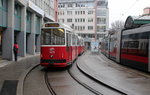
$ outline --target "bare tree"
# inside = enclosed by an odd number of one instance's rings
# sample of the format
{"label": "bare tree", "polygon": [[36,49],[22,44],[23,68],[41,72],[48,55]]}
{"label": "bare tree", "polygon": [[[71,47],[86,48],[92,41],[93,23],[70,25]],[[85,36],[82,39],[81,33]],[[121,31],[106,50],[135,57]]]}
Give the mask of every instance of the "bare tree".
{"label": "bare tree", "polygon": [[124,27],[124,21],[116,20],[118,21],[116,21],[112,23],[111,24],[112,29],[113,31],[117,31],[119,29],[123,29]]}

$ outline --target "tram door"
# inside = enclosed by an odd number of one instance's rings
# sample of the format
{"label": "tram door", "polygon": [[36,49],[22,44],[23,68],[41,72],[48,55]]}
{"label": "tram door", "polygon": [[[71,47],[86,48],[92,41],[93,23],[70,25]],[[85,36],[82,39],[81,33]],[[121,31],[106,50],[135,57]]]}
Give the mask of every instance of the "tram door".
{"label": "tram door", "polygon": [[71,47],[71,34],[67,33],[66,35],[67,39],[66,41],[67,47],[66,47],[68,55],[68,61],[70,62],[72,58],[71,57],[72,53],[70,52],[72,52]]}

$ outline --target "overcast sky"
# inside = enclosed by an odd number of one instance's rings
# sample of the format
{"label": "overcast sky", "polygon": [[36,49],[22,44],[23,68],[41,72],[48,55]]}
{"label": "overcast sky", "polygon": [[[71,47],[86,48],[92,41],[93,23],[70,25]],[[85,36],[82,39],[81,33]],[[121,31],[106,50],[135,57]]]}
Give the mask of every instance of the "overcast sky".
{"label": "overcast sky", "polygon": [[108,0],[109,14],[109,22],[110,24],[108,25],[111,25],[111,23],[117,20],[121,20],[125,21],[126,19],[129,15],[133,16],[137,16],[142,14],[143,13],[143,9],[146,7],[150,7],[150,0]]}

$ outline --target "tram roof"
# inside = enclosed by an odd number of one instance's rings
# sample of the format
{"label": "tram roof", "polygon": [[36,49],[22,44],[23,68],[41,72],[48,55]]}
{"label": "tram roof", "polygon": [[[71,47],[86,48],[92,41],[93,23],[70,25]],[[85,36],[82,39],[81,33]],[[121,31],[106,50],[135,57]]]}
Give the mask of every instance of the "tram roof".
{"label": "tram roof", "polygon": [[124,27],[127,29],[140,27],[141,25],[148,24],[150,23],[150,15],[146,15],[142,16],[128,16],[125,23]]}

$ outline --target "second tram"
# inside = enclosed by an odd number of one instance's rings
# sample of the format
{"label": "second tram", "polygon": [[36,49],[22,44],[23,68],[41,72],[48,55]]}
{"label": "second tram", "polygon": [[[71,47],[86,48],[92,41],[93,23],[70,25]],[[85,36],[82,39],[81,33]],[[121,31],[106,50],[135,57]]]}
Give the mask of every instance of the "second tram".
{"label": "second tram", "polygon": [[[134,68],[144,71],[150,72],[150,24],[145,24],[146,22],[142,21],[141,20],[139,24],[138,22],[138,25],[130,23],[133,22],[135,23],[135,21],[130,21],[129,17],[126,22],[125,27],[125,29],[121,30],[113,35],[109,35],[109,36],[103,39],[101,48],[101,52],[108,57],[113,60],[121,64]],[[150,22],[146,21],[149,23],[150,23]],[[137,21],[139,21],[138,19]],[[142,23],[144,22],[144,24]]]}

